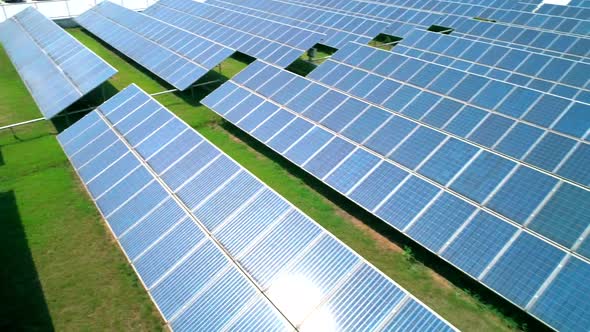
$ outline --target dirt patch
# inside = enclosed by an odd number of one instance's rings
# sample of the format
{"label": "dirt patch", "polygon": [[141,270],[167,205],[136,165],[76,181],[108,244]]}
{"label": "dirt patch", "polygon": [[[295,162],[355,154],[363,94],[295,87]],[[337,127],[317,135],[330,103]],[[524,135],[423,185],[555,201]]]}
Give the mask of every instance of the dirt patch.
{"label": "dirt patch", "polygon": [[360,230],[365,234],[369,235],[377,244],[380,249],[387,250],[399,253],[403,252],[403,249],[382,235],[368,226],[358,219],[352,216],[336,206],[333,205],[335,211],[338,216],[350,223]]}
{"label": "dirt patch", "polygon": [[427,269],[428,272],[433,281],[442,288],[450,290],[454,289],[453,285],[446,279],[437,273],[433,270],[429,269]]}

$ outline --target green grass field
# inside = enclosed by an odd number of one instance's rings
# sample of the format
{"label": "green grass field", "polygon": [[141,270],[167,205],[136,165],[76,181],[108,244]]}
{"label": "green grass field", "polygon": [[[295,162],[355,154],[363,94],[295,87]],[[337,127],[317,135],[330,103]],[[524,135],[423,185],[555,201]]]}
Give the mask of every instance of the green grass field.
{"label": "green grass field", "polygon": [[[0,329],[65,330],[156,330],[165,328],[154,307],[102,221],[90,198],[86,194],[55,139],[56,129],[67,126],[66,120],[62,118],[53,123],[42,122],[15,130],[16,138],[11,131],[0,132],[0,228],[1,258],[4,264],[0,276],[1,304]],[[158,101],[175,113],[215,144],[393,279],[460,329],[468,331],[505,331],[529,328],[542,329],[538,323],[494,295],[345,199],[198,103],[208,92],[207,87],[192,91],[158,96]],[[134,82],[150,94],[171,88],[80,29],[69,29],[71,34],[120,71],[108,83],[104,91],[108,97]],[[36,107],[4,52],[0,51],[0,84],[7,89],[0,89],[0,126],[39,117]],[[246,66],[236,59],[228,59],[222,65],[222,73],[230,77]],[[100,91],[72,107],[76,109],[98,103]],[[201,82],[226,79],[217,73],[209,73]]]}

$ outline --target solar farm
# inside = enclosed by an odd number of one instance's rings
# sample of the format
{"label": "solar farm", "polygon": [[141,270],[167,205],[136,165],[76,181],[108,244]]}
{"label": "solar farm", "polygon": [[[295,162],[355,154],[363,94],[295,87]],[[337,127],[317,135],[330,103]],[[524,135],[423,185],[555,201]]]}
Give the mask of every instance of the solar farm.
{"label": "solar farm", "polygon": [[0,329],[5,330],[347,331],[590,331],[590,0],[574,0],[557,5],[534,0],[159,0],[138,11],[117,2],[96,1],[79,15],[54,20],[40,7],[28,6],[0,23],[0,256],[4,264],[0,277]]}

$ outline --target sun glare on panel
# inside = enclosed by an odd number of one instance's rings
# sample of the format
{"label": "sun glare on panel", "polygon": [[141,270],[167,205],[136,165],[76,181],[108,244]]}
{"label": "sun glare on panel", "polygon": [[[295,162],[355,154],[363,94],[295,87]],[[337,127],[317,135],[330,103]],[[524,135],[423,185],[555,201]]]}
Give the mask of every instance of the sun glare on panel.
{"label": "sun glare on panel", "polygon": [[312,318],[314,322],[310,326],[314,326],[313,330],[322,331],[334,331],[335,327],[333,315],[328,310],[321,310],[312,312],[316,306],[320,303],[325,294],[308,278],[302,275],[294,275],[285,273],[279,276],[276,281],[272,284],[267,293],[269,297],[290,321],[300,324],[309,315],[313,313]]}

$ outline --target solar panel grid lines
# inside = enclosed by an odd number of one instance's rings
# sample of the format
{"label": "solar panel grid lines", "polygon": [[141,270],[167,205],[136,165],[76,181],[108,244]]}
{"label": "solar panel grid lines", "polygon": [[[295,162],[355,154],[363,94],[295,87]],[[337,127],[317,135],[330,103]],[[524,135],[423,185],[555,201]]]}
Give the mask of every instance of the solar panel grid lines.
{"label": "solar panel grid lines", "polygon": [[[255,16],[274,20],[280,22],[313,30],[326,34],[327,38],[322,41],[323,44],[336,48],[339,48],[347,42],[353,40],[364,42],[369,42],[381,32],[387,32],[387,24],[380,21],[366,18],[362,18],[362,22],[351,22],[351,20],[360,19],[354,15],[341,13],[334,11],[328,11],[286,2],[276,2],[281,6],[273,7],[271,1],[265,3],[252,1],[246,2],[208,0],[206,3],[215,5],[220,7],[243,11]],[[294,7],[299,7],[307,12],[300,11]]]}
{"label": "solar panel grid lines", "polygon": [[[587,51],[588,38],[580,38],[567,35],[561,35],[551,32],[538,31],[533,28],[518,28],[510,27],[498,32],[494,23],[473,20],[467,21],[463,24],[458,26],[454,33],[462,36],[476,40],[482,40],[503,46],[510,46],[522,48],[533,52],[537,52],[585,62],[589,62],[588,58],[589,54]],[[531,33],[536,36],[530,37]]]}
{"label": "solar panel grid lines", "polygon": [[[509,45],[527,49],[531,51],[561,56],[589,61],[588,44],[588,37],[580,38],[554,31],[545,31],[529,26],[518,26],[499,25],[495,23],[474,20],[469,17],[461,17],[456,15],[435,13],[424,11],[408,15],[407,9],[399,8],[384,4],[369,4],[357,1],[356,3],[363,4],[361,8],[355,7],[355,12],[347,11],[348,15],[358,15],[366,17],[370,17],[395,24],[401,24],[401,26],[395,25],[390,26],[391,34],[403,37],[415,27],[429,28],[432,24],[453,27],[453,34],[460,35],[477,40],[486,40],[504,46]],[[346,7],[342,5],[332,4],[333,10],[341,10]],[[425,17],[419,13],[427,13]],[[544,45],[536,47],[531,45]],[[545,45],[548,41],[550,45]]]}
{"label": "solar panel grid lines", "polygon": [[[295,60],[304,52],[322,39],[324,35],[311,30],[291,26],[239,12],[223,9],[212,5],[190,1],[171,0],[158,2],[147,9],[144,14],[164,21],[170,24],[181,27],[198,35],[204,35],[237,50],[250,55],[284,67],[288,65]],[[240,24],[246,20],[246,24]]]}
{"label": "solar panel grid lines", "polygon": [[[517,78],[528,77],[530,81],[517,84],[539,90],[538,85],[543,82],[551,85],[539,91],[553,93],[565,98],[572,98],[582,102],[587,102],[590,91],[587,86],[589,81],[578,75],[584,71],[584,67],[590,66],[582,62],[558,58],[550,56],[542,56],[531,52],[523,51],[507,47],[501,47],[486,43],[449,35],[444,35],[423,31],[415,30],[395,47],[394,52],[407,55],[427,61],[432,62],[492,78],[502,79],[499,74],[506,76],[502,80],[509,81]],[[517,52],[524,55],[521,63],[514,68],[509,67],[504,63],[509,61],[511,52]],[[543,59],[544,63],[537,65],[535,70],[531,70],[529,66],[535,64],[539,59]],[[499,54],[505,52],[494,60],[490,60],[491,54]],[[449,46],[443,49],[436,46],[445,43]],[[476,49],[479,54],[477,59],[472,55]],[[453,54],[454,61],[445,54]],[[458,51],[460,45],[462,50]]]}
{"label": "solar panel grid lines", "polygon": [[[502,8],[495,8],[484,6],[464,3],[456,1],[438,1],[435,3],[427,0],[409,1],[400,1],[394,0],[385,4],[408,10],[422,10],[430,12],[469,18],[476,17],[482,17],[488,19],[494,19],[500,24],[504,24],[520,26],[533,26],[539,29],[561,32],[562,33],[586,35],[589,33],[583,19],[556,16]],[[296,1],[319,6],[322,2],[315,0],[296,0]],[[328,6],[342,7],[344,2],[342,1],[334,1]],[[381,2],[362,0],[361,2],[374,5],[382,5]],[[456,22],[456,19],[452,18],[449,22]]]}
{"label": "solar panel grid lines", "polygon": [[[474,128],[475,131],[476,128],[478,127]],[[508,157],[510,157],[509,155]],[[394,148],[395,148],[395,147],[394,146]],[[392,149],[393,149],[393,148],[392,147]],[[501,153],[500,152],[500,154],[501,154]]]}
{"label": "solar panel grid lines", "polygon": [[[482,119],[471,131],[468,135],[457,135],[451,131],[445,129],[449,124],[453,123],[454,119],[462,113],[459,111],[440,125],[430,122],[427,117],[436,110],[436,104],[432,107],[424,111],[426,112],[418,117],[410,115],[406,117],[427,126],[441,130],[457,138],[464,138],[479,146],[483,146],[493,150],[512,159],[522,161],[536,168],[541,169],[545,172],[553,172],[564,164],[565,160],[561,160],[557,165],[544,166],[528,159],[533,156],[526,154],[521,156],[508,154],[504,153],[504,149],[499,149],[495,146],[501,143],[506,135],[512,132],[511,130],[516,124],[520,123],[543,130],[545,133],[539,136],[537,142],[543,141],[543,138],[564,137],[573,142],[566,151],[565,156],[569,158],[574,152],[574,147],[580,151],[579,144],[589,144],[581,138],[557,131],[548,126],[539,125],[538,123],[527,121],[526,118],[518,118],[504,113],[500,113],[494,108],[481,106],[472,102],[459,99],[440,92],[417,85],[412,82],[412,78],[406,79],[393,78],[391,76],[384,76],[380,73],[355,66],[345,59],[351,55],[344,56],[346,58],[341,60],[337,52],[335,57],[327,61],[316,69],[319,74],[314,75],[315,71],[310,74],[310,78],[319,83],[324,83],[328,86],[347,94],[354,95],[368,103],[380,105],[385,109],[401,116],[407,115],[405,109],[395,109],[388,105],[387,99],[384,106],[382,103],[375,102],[369,98],[369,94],[359,96],[351,92],[353,90],[343,90],[338,88],[339,84],[347,79],[346,72],[340,71],[336,73],[337,69],[341,69],[347,67],[353,68],[358,72],[364,72],[374,77],[378,77],[386,81],[391,80],[395,81],[398,86],[407,86],[419,92],[414,94],[409,100],[405,100],[406,106],[411,104],[422,95],[419,91],[426,92],[440,97],[440,103],[444,100],[451,100],[466,105],[472,109],[479,109],[488,112],[488,116],[493,115],[502,118],[510,119],[513,122],[511,126],[507,128],[503,135],[494,140],[495,144],[489,144],[483,143],[470,139],[473,135],[472,133],[482,126],[485,122],[486,118]],[[376,53],[391,54],[385,51],[376,50],[367,46],[361,45],[355,45],[360,50],[368,50]],[[410,61],[416,61],[415,59],[404,56],[397,68],[403,69],[405,64],[410,64]],[[403,91],[395,86],[389,91],[382,91],[386,94],[395,96]],[[555,117],[554,123],[558,123],[571,108],[565,107],[563,114]],[[533,151],[534,148],[540,147],[539,143],[531,144],[529,151]],[[523,89],[517,86],[513,86],[511,91],[519,92]],[[333,77],[337,77],[340,79],[336,83],[327,81]],[[443,71],[439,71],[438,78],[442,80],[442,75],[448,72]],[[568,100],[567,104],[576,105],[585,105],[580,103],[573,103]],[[511,93],[506,93],[503,100],[509,97]],[[585,182],[576,181],[584,186],[588,186]],[[428,70],[428,66],[424,65],[420,69]],[[459,86],[461,82],[457,80],[454,86]],[[380,63],[384,64],[389,60],[386,58]],[[482,87],[489,87],[491,83],[488,83]],[[503,101],[499,100],[497,104],[502,105]],[[583,136],[587,137],[587,128]],[[341,66],[334,66],[335,63],[341,64]],[[550,133],[552,136],[548,137],[546,133]],[[418,74],[422,72],[415,70]],[[323,68],[328,68],[328,70],[323,70]],[[354,52],[350,52],[349,54],[354,54]],[[557,176],[562,177],[559,173]],[[444,83],[448,85],[448,81]],[[427,60],[422,63],[427,63]],[[536,104],[531,104],[535,107]],[[347,50],[343,49],[341,52]],[[476,91],[473,95],[477,94]]]}
{"label": "solar panel grid lines", "polygon": [[[488,277],[488,279],[486,279],[484,283],[491,282],[493,282],[492,286],[489,287],[492,288],[492,289],[502,296],[506,297],[509,301],[512,301],[511,296],[512,295],[509,295],[503,294],[504,290],[496,288],[496,287],[500,287],[496,280],[498,280],[497,277],[498,272],[496,271],[499,271],[500,267],[496,267],[497,264],[491,262],[485,266],[484,267],[488,266],[489,270],[494,271],[493,279],[492,277]],[[521,227],[519,227],[518,236],[513,239],[515,239],[514,241],[515,245],[522,246],[523,241],[531,241],[527,239],[535,239],[529,234],[533,234],[534,232],[531,233],[530,230],[526,230]],[[507,248],[506,252],[505,250],[505,256],[503,253],[501,256],[502,261],[501,261],[503,266],[502,269],[506,268],[506,260],[511,259],[513,258],[509,258],[514,256],[514,250],[517,250],[512,248]],[[561,281],[562,277],[561,271],[563,267],[564,266],[560,266],[556,261],[555,265],[551,265],[548,272],[548,277],[551,273],[555,273],[559,275]],[[479,227],[480,222],[475,223],[475,222],[476,221],[472,220],[473,216],[470,216],[464,223],[464,224],[460,226],[465,228],[468,227],[471,229],[476,228],[474,227]],[[207,101],[202,101],[206,104],[214,110],[215,110],[216,106],[215,105],[223,103],[223,98],[222,98],[213,105],[207,103]],[[537,296],[541,296],[542,290],[534,289],[534,295]],[[278,152],[279,153],[284,155],[284,151],[278,150],[272,147],[272,145],[269,145],[270,148]],[[325,182],[326,184],[336,190],[342,192],[337,188],[336,188],[329,183]],[[444,256],[442,258],[448,261],[452,264],[453,264],[453,262]],[[313,171],[308,170],[304,169],[305,170],[312,174],[313,176]],[[245,117],[249,117],[252,113],[251,111],[251,113],[244,116]],[[228,94],[227,89],[225,92],[224,90],[224,95]],[[566,254],[560,254],[562,255],[557,257],[562,257]],[[252,74],[248,74],[250,75],[243,75],[246,76],[252,76]],[[536,315],[536,311],[531,314]],[[284,130],[286,126],[281,129],[279,130]],[[231,121],[235,123],[240,121]],[[452,236],[459,237],[456,234]],[[261,98],[265,98],[261,95],[260,96]],[[291,159],[287,156],[286,157],[287,159]],[[428,247],[426,247],[430,250],[433,250]],[[581,258],[576,258],[577,261]],[[570,294],[571,296],[575,296],[576,295]],[[220,115],[224,116],[221,112]],[[340,137],[340,138],[345,139],[344,137]],[[541,235],[540,238],[544,238]],[[457,252],[454,249],[453,252]],[[587,259],[586,261],[585,259],[586,263],[587,265]],[[584,258],[581,259],[584,261]],[[471,222],[471,224],[467,223]],[[448,249],[448,245],[447,243],[447,247]],[[546,278],[542,280],[546,280]],[[497,214],[496,217],[498,217]],[[463,241],[463,239],[460,240]]]}
{"label": "solar panel grid lines", "polygon": [[[263,141],[262,142],[268,145],[269,142],[272,142],[273,138],[278,136],[283,131],[289,128],[289,124],[293,123],[297,119],[303,119],[306,121],[313,122],[316,126],[320,127],[329,132],[332,133],[333,137],[338,137],[353,144],[358,146],[357,142],[329,128],[322,124],[305,117],[299,113],[306,113],[290,109],[288,106],[282,105],[249,88],[242,85],[242,87],[250,92],[250,93],[255,94],[269,102],[276,104],[281,107],[281,109],[285,110],[293,114],[293,120],[286,124],[280,129],[270,138]],[[485,206],[490,199],[495,196],[496,192],[503,186],[503,184],[510,180],[512,176],[518,168],[516,163],[511,172],[504,177],[502,182],[498,183],[494,191],[492,191],[488,194],[487,199],[480,203],[458,192],[452,192],[457,196],[473,204],[486,211],[499,217],[504,220],[513,224],[517,227],[525,227],[520,223],[509,219],[493,210],[491,210]],[[381,155],[378,153],[365,146],[359,146],[359,147],[374,155],[378,156],[387,162],[390,162],[403,169],[409,173],[414,174],[420,178],[442,189],[446,188],[445,186],[415,171],[415,169],[419,170],[419,167],[410,168],[391,159],[387,159],[386,156]],[[215,97],[203,99],[203,103],[214,110],[216,110],[216,105],[222,103],[229,94],[222,94],[225,98],[220,99],[216,104],[211,104],[208,99],[214,99]],[[546,237],[545,235],[537,233],[533,230],[529,229],[529,231],[563,249],[567,251],[571,251],[571,249],[564,247],[560,244]],[[289,150],[296,144],[292,143],[290,148],[278,152],[285,156]],[[325,142],[318,149],[315,154],[321,151],[323,147],[327,146],[331,142]],[[300,166],[304,166],[312,157],[308,157]],[[412,134],[407,134],[404,139],[408,139]],[[456,173],[454,178],[457,178],[461,173]],[[239,124],[240,120],[232,121]],[[463,168],[464,169],[470,165],[466,164]],[[332,167],[333,172],[337,167]],[[307,133],[311,132],[311,129],[306,131]],[[326,178],[328,176],[322,176],[322,179]],[[470,163],[475,159],[472,159],[468,162]],[[543,207],[540,203],[539,209]],[[248,117],[247,113],[243,118]],[[339,165],[344,161],[340,161]],[[567,182],[567,179],[562,180]],[[239,104],[239,101],[235,102]],[[221,114],[227,114],[228,112]],[[442,144],[438,145],[442,147]],[[573,185],[577,185],[574,182]],[[414,131],[418,128],[417,126]],[[427,160],[426,158],[423,163]],[[483,149],[479,151],[484,151]],[[339,190],[335,188],[335,190]]]}
{"label": "solar panel grid lines", "polygon": [[178,89],[184,90],[234,52],[231,49],[210,40],[143,14],[135,12],[110,2],[104,1],[78,17],[76,21],[91,32]]}
{"label": "solar panel grid lines", "polygon": [[[28,8],[0,24],[0,41],[28,90],[32,96],[44,117],[48,119],[56,115],[115,74],[116,70],[90,50],[81,44],[53,22],[33,8]],[[53,89],[45,89],[49,85]]]}
{"label": "solar panel grid lines", "polygon": [[[287,317],[292,325],[302,329],[318,327],[317,323],[326,323],[324,313],[328,306],[334,311],[334,325],[344,328],[379,326],[390,327],[401,325],[448,331],[455,329],[363,259],[285,200],[210,144],[205,143],[225,161],[207,166],[201,161],[194,169],[206,171],[201,178],[203,185],[218,193],[201,198],[208,203],[200,209],[187,200],[186,191],[174,191],[162,171],[167,165],[157,160],[145,161],[145,156],[165,144],[173,144],[157,153],[175,158],[190,159],[185,152],[191,145],[177,151],[180,140],[205,146],[204,138],[136,87],[130,86],[61,134],[58,139],[118,241],[162,315],[173,330],[192,330],[207,325],[216,329],[248,325],[285,327],[284,322],[279,326],[272,317]],[[290,274],[295,278],[300,272],[325,286],[328,280],[314,276],[316,263],[321,263],[322,272],[337,276],[333,284],[312,304],[298,303],[297,294],[280,292],[282,288],[306,290],[297,288],[297,280],[281,279]],[[282,274],[261,278],[259,274],[266,265],[252,265],[260,254],[269,255],[264,248],[272,241],[280,240],[282,247],[289,244],[289,237],[302,243],[297,255],[274,267]],[[171,120],[182,125],[174,130],[185,132],[184,138],[176,138],[172,142],[160,140],[155,147],[144,146],[147,136],[154,133],[148,129]],[[125,163],[119,162],[126,157],[105,154],[103,145],[97,146],[96,136],[107,130],[113,133],[124,148],[119,154],[131,156]],[[236,309],[221,315],[208,309],[210,319],[203,320],[202,302],[208,308],[221,308],[211,296],[215,294],[227,301],[226,293],[235,291]],[[209,170],[221,170],[230,166],[238,171],[231,185],[209,184],[216,181]],[[276,217],[267,229],[247,222],[261,211],[273,212]],[[103,151],[97,156],[88,156],[92,161],[79,168],[71,156],[89,150]],[[351,300],[363,312],[352,321],[340,318],[339,311],[347,309]],[[238,199],[230,210],[213,208],[220,198],[231,199]],[[240,244],[241,250],[226,237],[237,232],[251,241]],[[101,173],[102,189],[86,181]],[[241,198],[232,196],[240,192],[251,192],[245,185],[252,185],[256,193]],[[182,287],[194,284],[196,277],[200,286],[188,293],[182,291]],[[164,129],[170,126],[160,126],[158,136],[174,134]],[[260,303],[267,303],[264,315],[260,316]],[[332,270],[333,264],[349,266],[345,269]],[[280,203],[281,208],[275,211],[267,205]],[[178,171],[186,167],[178,162],[172,167]],[[255,230],[239,230],[246,225],[254,226]],[[287,305],[294,301],[305,310]],[[279,309],[269,318],[269,308]],[[408,315],[408,310],[418,310],[416,316]],[[145,120],[144,113],[157,112]],[[95,198],[106,191],[105,200]],[[365,292],[362,301],[355,295]],[[91,165],[94,172],[84,172]],[[220,249],[226,260],[218,257]],[[186,249],[169,249],[181,245]],[[253,292],[267,298],[254,297]],[[189,232],[194,239],[182,234]],[[162,257],[166,253],[175,257]],[[193,185],[194,190],[204,190]],[[170,295],[177,299],[171,302]]]}
{"label": "solar panel grid lines", "polygon": [[[161,23],[164,25],[169,26],[182,31],[195,37],[197,37],[204,40],[209,42],[214,45],[218,46],[225,50],[229,49],[228,47],[221,43],[219,43],[211,39],[201,35],[197,35],[193,33],[188,30],[177,27],[170,24],[164,21],[151,17],[156,21]],[[204,66],[203,64],[198,63],[196,63],[207,70],[208,66]],[[147,33],[148,31],[150,32],[154,32],[154,31],[144,30],[142,30],[142,32]],[[172,46],[178,47],[179,45],[173,42]],[[218,55],[216,54],[212,54],[211,57]],[[210,60],[210,58],[206,58],[205,61]],[[162,36],[158,36],[158,38],[162,38]],[[180,50],[184,50],[181,46]],[[209,49],[204,50],[209,52]],[[186,51],[192,51],[190,50],[185,50]],[[157,32],[160,33],[161,31]]]}
{"label": "solar panel grid lines", "polygon": [[590,8],[590,1],[586,0],[571,0],[568,4],[567,6],[570,7],[575,7]]}
{"label": "solar panel grid lines", "polygon": [[[260,18],[256,16],[236,10],[226,8],[210,3],[203,3],[190,1],[174,0],[164,0],[159,2],[156,4],[171,7],[175,4],[179,5],[185,1],[184,5],[189,6],[194,6],[194,8],[200,8],[205,9],[208,13],[203,13],[199,17],[216,23],[222,25],[230,27],[233,29],[238,29],[229,25],[230,24],[234,24],[234,22],[222,20],[220,17],[214,16],[215,12],[209,13],[210,10],[214,9],[218,9],[226,13],[238,14],[244,18],[252,18],[254,21],[271,23],[286,27],[294,28],[300,31],[306,31],[312,36],[316,35],[323,36],[323,35],[313,30],[302,27],[295,27],[270,19]],[[301,43],[293,39],[292,35],[285,43],[302,50],[306,50],[309,48],[304,46],[303,48],[296,46]],[[256,27],[252,27],[248,33],[251,34],[256,34]],[[265,39],[269,39],[262,34],[258,34]],[[280,35],[279,38],[286,36],[284,35]],[[311,46],[315,44],[307,44]],[[195,13],[190,15],[195,16]],[[215,21],[216,19],[220,21]]]}
{"label": "solar panel grid lines", "polygon": [[586,20],[590,19],[590,8],[581,7],[569,5],[565,6],[546,3],[539,7],[536,13],[544,14],[552,16],[558,16],[576,18]]}
{"label": "solar panel grid lines", "polygon": [[533,297],[527,303],[525,307],[526,310],[531,310],[540,297],[552,283],[558,275],[561,270],[568,262],[572,256],[565,255],[563,258],[545,281],[537,291]]}

